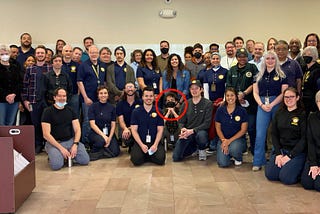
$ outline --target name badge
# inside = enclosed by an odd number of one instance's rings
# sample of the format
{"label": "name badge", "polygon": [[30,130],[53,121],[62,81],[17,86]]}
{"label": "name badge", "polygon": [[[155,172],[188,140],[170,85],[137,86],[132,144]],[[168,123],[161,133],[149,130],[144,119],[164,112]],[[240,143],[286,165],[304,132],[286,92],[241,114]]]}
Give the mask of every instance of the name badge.
{"label": "name badge", "polygon": [[104,127],[103,129],[103,133],[106,135],[108,135],[108,127]]}
{"label": "name badge", "polygon": [[216,91],[216,85],[217,84],[213,83],[211,85],[211,91],[214,92]]}
{"label": "name badge", "polygon": [[157,84],[155,83],[153,83],[153,88],[156,89],[157,89]]}
{"label": "name badge", "polygon": [[170,141],[173,142],[174,142],[174,135],[170,135]]}
{"label": "name badge", "polygon": [[269,97],[265,97],[265,105],[271,104],[270,103]]}
{"label": "name badge", "polygon": [[147,143],[151,143],[151,135],[146,135],[146,141]]}

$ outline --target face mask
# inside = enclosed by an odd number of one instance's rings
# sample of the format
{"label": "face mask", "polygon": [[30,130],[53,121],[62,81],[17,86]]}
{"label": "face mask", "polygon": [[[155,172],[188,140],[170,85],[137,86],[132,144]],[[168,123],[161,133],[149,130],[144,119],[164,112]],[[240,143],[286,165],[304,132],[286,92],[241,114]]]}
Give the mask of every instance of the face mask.
{"label": "face mask", "polygon": [[311,63],[313,58],[310,56],[303,56],[304,62],[307,64]]}
{"label": "face mask", "polygon": [[176,106],[176,103],[174,102],[170,102],[170,101],[166,103],[166,105],[168,108],[172,108]]}
{"label": "face mask", "polygon": [[202,55],[200,52],[197,52],[194,54],[195,58],[200,59]]}
{"label": "face mask", "polygon": [[55,103],[59,108],[63,108],[67,103],[68,102],[62,102],[64,103],[59,102],[55,102]]}
{"label": "face mask", "polygon": [[6,55],[1,55],[1,60],[5,62],[9,61],[10,57],[9,55],[5,54]]}
{"label": "face mask", "polygon": [[169,48],[161,48],[160,50],[162,54],[167,54],[169,50]]}

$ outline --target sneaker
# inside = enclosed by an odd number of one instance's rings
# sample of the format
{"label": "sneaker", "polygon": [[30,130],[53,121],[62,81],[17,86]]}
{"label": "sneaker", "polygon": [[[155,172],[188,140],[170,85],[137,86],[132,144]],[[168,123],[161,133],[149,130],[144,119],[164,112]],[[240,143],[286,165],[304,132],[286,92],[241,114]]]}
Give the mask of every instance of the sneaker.
{"label": "sneaker", "polygon": [[253,166],[252,169],[252,171],[257,171],[261,170],[261,167],[259,166]]}
{"label": "sneaker", "polygon": [[207,155],[212,155],[216,150],[209,148],[210,149],[206,150]]}
{"label": "sneaker", "polygon": [[207,155],[206,150],[199,150],[199,160],[206,160],[207,159]]}
{"label": "sneaker", "polygon": [[242,161],[240,161],[234,160],[234,162],[235,166],[239,166],[242,165]]}

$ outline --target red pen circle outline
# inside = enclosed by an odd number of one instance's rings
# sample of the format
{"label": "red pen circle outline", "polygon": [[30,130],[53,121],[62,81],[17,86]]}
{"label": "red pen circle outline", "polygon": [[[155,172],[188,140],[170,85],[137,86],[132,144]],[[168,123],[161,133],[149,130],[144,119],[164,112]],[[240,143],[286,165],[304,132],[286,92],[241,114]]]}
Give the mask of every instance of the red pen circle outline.
{"label": "red pen circle outline", "polygon": [[[187,99],[184,93],[176,89],[172,89],[170,88],[165,90],[164,90],[158,95],[157,96],[155,104],[156,108],[156,111],[159,116],[163,119],[169,121],[177,121],[183,117],[186,113],[187,112],[188,104]],[[164,93],[168,92],[171,91],[176,92],[182,96],[185,104],[185,107],[183,111],[179,116],[180,117],[174,118],[168,118],[163,115],[159,110],[158,105],[159,100]]]}

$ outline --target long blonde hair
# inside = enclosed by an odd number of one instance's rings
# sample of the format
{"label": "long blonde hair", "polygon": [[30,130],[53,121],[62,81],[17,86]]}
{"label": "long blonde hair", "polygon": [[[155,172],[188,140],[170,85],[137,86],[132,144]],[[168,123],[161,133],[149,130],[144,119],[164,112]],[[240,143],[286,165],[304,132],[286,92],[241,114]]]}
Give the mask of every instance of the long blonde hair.
{"label": "long blonde hair", "polygon": [[256,76],[256,81],[259,82],[262,78],[266,70],[266,58],[269,56],[271,56],[275,58],[276,59],[275,66],[276,75],[281,78],[283,79],[287,77],[286,76],[282,69],[281,69],[280,65],[279,60],[275,52],[273,51],[268,51],[264,56],[264,58],[259,71],[257,75]]}

